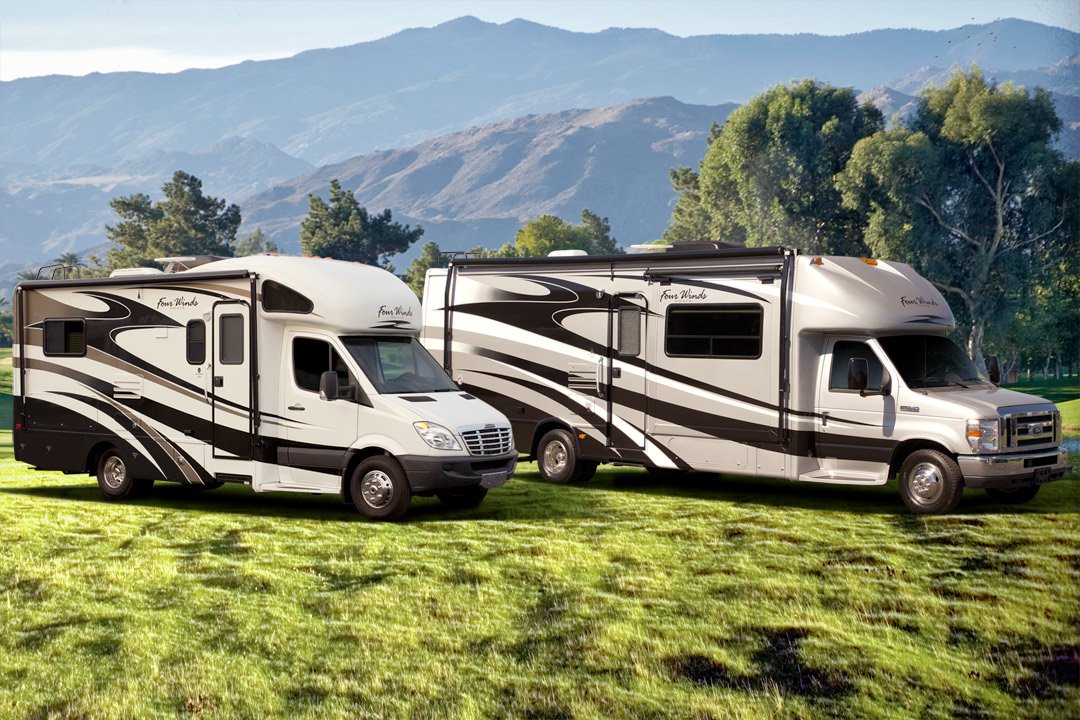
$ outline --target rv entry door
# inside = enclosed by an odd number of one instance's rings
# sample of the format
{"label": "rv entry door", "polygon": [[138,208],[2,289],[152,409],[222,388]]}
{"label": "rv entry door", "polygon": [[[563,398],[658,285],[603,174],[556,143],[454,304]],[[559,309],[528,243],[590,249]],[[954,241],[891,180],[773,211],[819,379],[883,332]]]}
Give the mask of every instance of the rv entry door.
{"label": "rv entry door", "polygon": [[646,401],[646,379],[645,344],[648,303],[641,293],[618,293],[610,297],[608,328],[608,351],[603,370],[607,387],[607,444],[618,450],[641,450],[645,447]]}
{"label": "rv entry door", "polygon": [[251,460],[252,415],[251,410],[251,348],[249,325],[250,308],[246,301],[218,301],[213,305],[211,328],[211,385],[210,389],[213,457]]}

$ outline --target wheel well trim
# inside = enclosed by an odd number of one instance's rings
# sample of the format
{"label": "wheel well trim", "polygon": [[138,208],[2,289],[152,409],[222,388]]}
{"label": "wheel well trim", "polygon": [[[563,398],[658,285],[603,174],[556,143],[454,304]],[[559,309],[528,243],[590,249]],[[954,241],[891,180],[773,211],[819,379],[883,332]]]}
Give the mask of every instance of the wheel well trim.
{"label": "wheel well trim", "polygon": [[894,449],[889,465],[888,481],[897,476],[901,469],[903,464],[910,455],[919,450],[935,450],[943,453],[955,461],[957,457],[956,453],[949,449],[946,445],[939,441],[925,438],[919,438],[901,441]]}
{"label": "wheel well trim", "polygon": [[530,459],[534,460],[538,459],[538,454],[539,444],[541,440],[546,434],[552,430],[559,429],[565,430],[570,434],[574,447],[575,454],[579,457],[581,456],[581,450],[577,431],[570,425],[561,419],[550,417],[542,420],[536,424],[533,436],[530,445],[530,451],[529,455]]}

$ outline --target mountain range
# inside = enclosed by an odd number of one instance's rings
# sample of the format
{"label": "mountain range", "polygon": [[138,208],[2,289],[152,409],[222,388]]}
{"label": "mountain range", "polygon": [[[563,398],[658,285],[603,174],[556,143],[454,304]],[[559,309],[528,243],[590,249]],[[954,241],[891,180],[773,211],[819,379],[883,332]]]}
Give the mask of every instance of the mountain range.
{"label": "mountain range", "polygon": [[674,195],[666,178],[669,167],[698,163],[711,122],[722,122],[734,106],[773,84],[806,76],[861,89],[889,115],[904,108],[927,82],[938,82],[956,68],[978,63],[990,77],[1048,88],[1067,124],[1059,144],[1075,154],[1080,123],[1080,34],[1015,19],[942,31],[882,30],[843,36],[791,35],[717,35],[682,38],[647,29],[611,29],[595,33],[570,32],[519,20],[495,25],[468,17],[352,46],[304,52],[290,58],[169,74],[117,73],[29,78],[0,84],[0,263],[24,264],[101,244],[111,196],[141,191],[155,197],[172,171],[181,168],[202,178],[207,192],[241,204],[246,228],[263,227],[287,249],[295,249],[308,192],[323,192],[335,176],[371,209],[392,208],[397,216],[424,224],[430,237],[448,245],[501,244],[528,218],[547,211],[574,220],[583,206],[610,218],[617,237],[625,243],[655,238],[666,225]]}

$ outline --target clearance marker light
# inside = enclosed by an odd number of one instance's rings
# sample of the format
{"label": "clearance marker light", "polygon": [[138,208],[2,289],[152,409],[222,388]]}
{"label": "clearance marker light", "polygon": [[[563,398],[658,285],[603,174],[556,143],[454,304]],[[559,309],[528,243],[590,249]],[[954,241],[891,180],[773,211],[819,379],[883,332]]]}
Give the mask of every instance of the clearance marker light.
{"label": "clearance marker light", "polygon": [[581,433],[578,435],[579,439],[585,439],[586,437],[587,436],[583,433]]}
{"label": "clearance marker light", "polygon": [[872,266],[876,266],[879,262],[875,259],[871,258],[859,258],[860,261]]}
{"label": "clearance marker light", "polygon": [[810,262],[811,265],[817,265],[819,266],[823,264],[823,258],[819,257],[814,257]]}

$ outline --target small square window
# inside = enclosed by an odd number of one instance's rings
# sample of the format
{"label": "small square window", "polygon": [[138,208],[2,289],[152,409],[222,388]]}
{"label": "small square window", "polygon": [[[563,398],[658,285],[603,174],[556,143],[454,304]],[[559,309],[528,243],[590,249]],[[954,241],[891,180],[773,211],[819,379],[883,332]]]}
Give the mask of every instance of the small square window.
{"label": "small square window", "polygon": [[44,354],[48,356],[85,356],[86,352],[85,321],[81,319],[54,319],[44,321]]}

